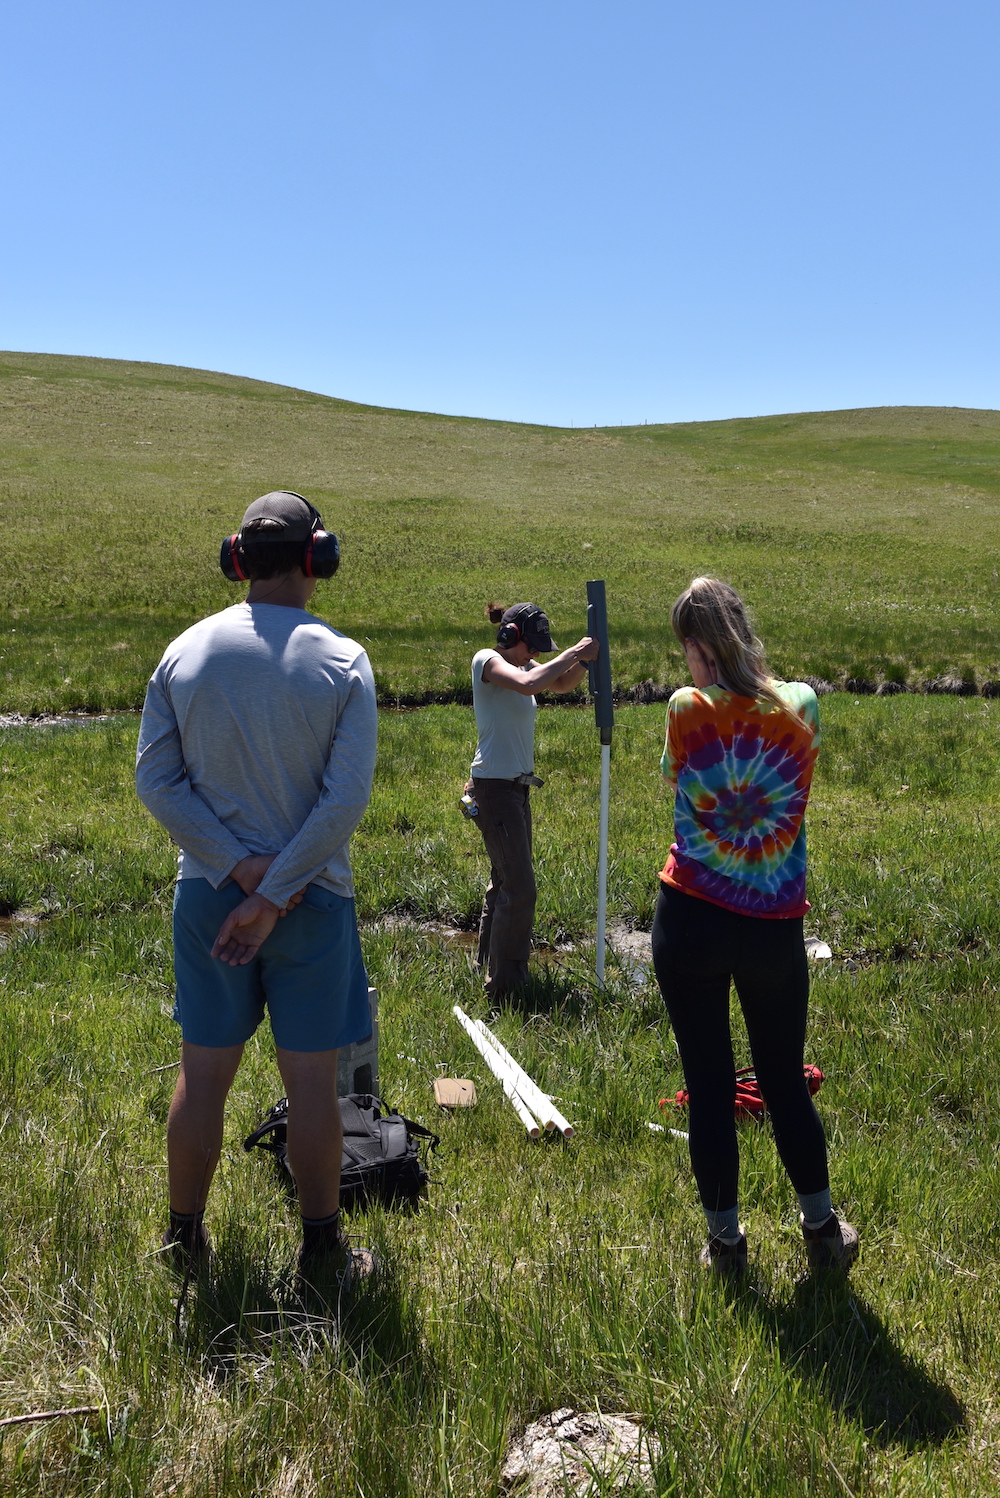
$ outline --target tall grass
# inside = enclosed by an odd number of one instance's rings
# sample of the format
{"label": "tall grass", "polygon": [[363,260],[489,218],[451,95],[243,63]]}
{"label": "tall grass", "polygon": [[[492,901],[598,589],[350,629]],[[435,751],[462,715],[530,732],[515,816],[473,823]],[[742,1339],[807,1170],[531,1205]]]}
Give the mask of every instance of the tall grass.
{"label": "tall grass", "polygon": [[[816,967],[808,1054],[828,1077],[819,1101],[828,1130],[835,1195],[862,1235],[862,1257],[846,1288],[805,1283],[793,1199],[765,1127],[743,1130],[743,1197],[754,1262],[748,1290],[732,1295],[705,1281],[696,1264],[701,1229],[683,1143],[645,1128],[682,1079],[655,989],[611,967],[605,992],[591,978],[598,750],[589,715],[554,711],[539,715],[539,935],[575,944],[540,969],[526,1003],[491,1016],[498,1032],[579,1126],[575,1139],[531,1145],[450,1015],[453,1002],[487,1015],[466,951],[421,922],[471,924],[486,871],[480,840],[455,807],[473,744],[472,714],[456,707],[384,716],[375,798],[354,843],[366,959],[382,994],[381,1077],[387,1098],[443,1134],[427,1203],[413,1216],[372,1211],[353,1230],[382,1251],[387,1274],[336,1322],[304,1314],[292,1291],[295,1216],[264,1160],[245,1156],[240,1141],[279,1090],[269,1038],[254,1040],[236,1083],[209,1221],[218,1252],[212,1272],[185,1294],[155,1253],[166,1207],[163,1132],[178,1037],[171,1021],[169,909],[173,851],[131,795],[134,720],[0,733],[6,823],[0,848],[0,901],[18,911],[0,950],[0,1031],[3,1314],[0,1320],[0,1415],[93,1403],[98,1415],[9,1430],[0,1437],[0,1486],[5,1494],[474,1496],[494,1493],[510,1431],[559,1405],[635,1411],[663,1444],[655,1482],[661,1495],[969,1495],[1000,1489],[995,1381],[1000,1273],[991,1246],[1000,1141],[993,1068],[998,1059],[997,881],[988,838],[1000,794],[995,705],[977,700],[839,698],[823,704],[825,738],[809,831],[813,865],[811,929],[831,942],[835,960]],[[614,747],[611,903],[617,918],[646,925],[671,833],[658,775],[662,709],[623,712]],[[477,1080],[479,1105],[449,1118],[435,1111],[430,1083],[441,1072]]]}

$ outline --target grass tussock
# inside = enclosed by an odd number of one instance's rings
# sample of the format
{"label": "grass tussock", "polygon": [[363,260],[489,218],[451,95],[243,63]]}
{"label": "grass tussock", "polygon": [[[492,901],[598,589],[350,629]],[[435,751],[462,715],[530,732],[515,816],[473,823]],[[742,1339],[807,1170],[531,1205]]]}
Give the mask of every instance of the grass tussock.
{"label": "grass tussock", "polygon": [[[426,1204],[414,1216],[372,1211],[353,1230],[381,1252],[387,1272],[341,1319],[304,1310],[294,1288],[295,1216],[265,1161],[245,1155],[240,1142],[279,1090],[268,1037],[251,1043],[233,1093],[222,1165],[210,1211],[216,1261],[184,1294],[156,1252],[166,1207],[163,1132],[178,1042],[170,1016],[171,847],[131,794],[134,720],[0,733],[6,818],[0,853],[1,1178],[0,1415],[93,1404],[97,1415],[8,1430],[0,1441],[0,1486],[5,1494],[477,1497],[495,1492],[510,1432],[560,1406],[636,1412],[660,1443],[655,1489],[661,1495],[969,1495],[1000,1489],[1000,1430],[995,1392],[1000,1271],[990,1246],[989,1204],[997,1198],[1000,1125],[991,1080],[998,1056],[999,918],[989,834],[1000,791],[995,703],[944,698],[837,700],[823,705],[825,739],[810,825],[813,911],[808,924],[836,953],[815,971],[808,1053],[828,1078],[818,1100],[828,1129],[835,1196],[862,1234],[862,1258],[847,1287],[806,1281],[793,1201],[765,1126],[743,1130],[743,1196],[754,1266],[745,1290],[722,1293],[697,1270],[701,1229],[683,1143],[645,1128],[682,1079],[654,985],[613,963],[604,993],[592,983],[592,899],[597,813],[597,736],[582,714],[546,712],[539,719],[539,937],[560,945],[521,1004],[490,1016],[499,1034],[577,1124],[575,1139],[531,1145],[450,1014],[453,1003],[488,1016],[467,950],[435,928],[473,925],[486,872],[480,841],[455,806],[474,740],[471,713],[458,707],[384,716],[376,796],[354,843],[366,959],[382,994],[381,1087],[389,1100],[443,1133]],[[616,918],[647,929],[670,830],[658,774],[663,710],[637,707],[622,714],[613,760],[611,906]],[[435,1112],[430,1084],[439,1073],[474,1077],[480,1103],[448,1119]]]}

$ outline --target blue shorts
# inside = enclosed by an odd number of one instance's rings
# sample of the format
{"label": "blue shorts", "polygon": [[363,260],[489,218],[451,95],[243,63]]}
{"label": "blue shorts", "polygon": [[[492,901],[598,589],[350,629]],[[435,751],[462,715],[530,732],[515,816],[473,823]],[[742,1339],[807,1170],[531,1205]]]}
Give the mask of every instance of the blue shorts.
{"label": "blue shorts", "polygon": [[371,1032],[368,986],[357,929],[354,901],[337,895],[316,884],[308,885],[302,902],[280,918],[252,961],[234,968],[211,955],[211,948],[226,916],[245,898],[240,886],[230,879],[217,890],[205,879],[181,879],[176,886],[173,922],[176,998],[173,1018],[181,1025],[184,1040],[197,1045],[220,1048],[242,1044],[251,1037],[263,1019],[266,1006],[276,1044],[284,1049],[309,1052],[333,1050],[366,1038]]}

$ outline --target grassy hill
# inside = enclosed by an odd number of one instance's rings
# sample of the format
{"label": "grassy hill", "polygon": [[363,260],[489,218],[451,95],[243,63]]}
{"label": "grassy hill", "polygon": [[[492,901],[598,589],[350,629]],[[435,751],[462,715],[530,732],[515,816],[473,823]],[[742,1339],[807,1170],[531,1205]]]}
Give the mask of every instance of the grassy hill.
{"label": "grassy hill", "polygon": [[535,598],[549,609],[560,644],[583,632],[585,578],[607,578],[618,684],[679,681],[682,667],[666,624],[671,600],[695,572],[719,571],[747,593],[780,674],[920,684],[946,674],[977,687],[1000,676],[1000,633],[992,604],[999,574],[995,526],[1000,490],[1000,411],[889,408],[631,428],[563,429],[374,408],[256,381],[189,369],[97,359],[0,353],[0,515],[4,529],[0,709],[30,711],[78,706],[135,706],[164,643],[187,622],[239,596],[215,568],[218,545],[256,494],[281,486],[306,492],[342,539],[344,561],[339,576],[319,591],[318,611],[369,645],[386,696],[450,695],[466,686],[469,656],[491,636],[481,613],[486,599]]}

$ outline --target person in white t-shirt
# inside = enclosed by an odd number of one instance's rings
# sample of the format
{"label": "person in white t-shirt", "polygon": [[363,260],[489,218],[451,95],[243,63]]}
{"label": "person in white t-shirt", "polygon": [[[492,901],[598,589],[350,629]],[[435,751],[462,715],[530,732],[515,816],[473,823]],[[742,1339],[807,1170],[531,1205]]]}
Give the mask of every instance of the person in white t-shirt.
{"label": "person in white t-shirt", "polygon": [[473,701],[477,730],[477,747],[466,789],[478,806],[477,822],[490,858],[491,870],[480,924],[478,962],[487,969],[486,992],[491,998],[501,998],[527,983],[536,891],[532,857],[530,787],[543,784],[534,773],[535,691],[570,692],[583,681],[588,662],[596,658],[600,644],[588,636],[543,665],[536,662],[532,655],[555,650],[547,615],[534,603],[520,603],[502,611],[496,606],[487,610],[491,622],[499,625],[496,647],[477,651],[472,663]]}

